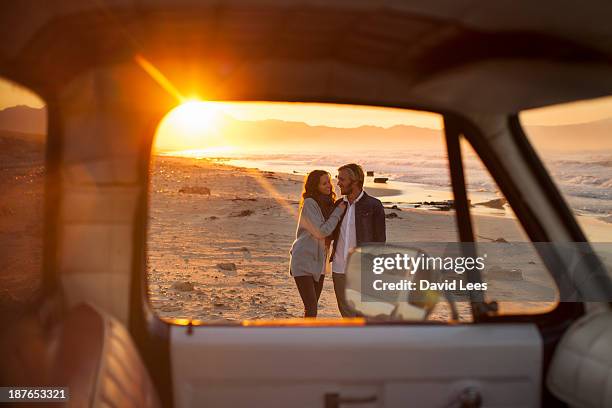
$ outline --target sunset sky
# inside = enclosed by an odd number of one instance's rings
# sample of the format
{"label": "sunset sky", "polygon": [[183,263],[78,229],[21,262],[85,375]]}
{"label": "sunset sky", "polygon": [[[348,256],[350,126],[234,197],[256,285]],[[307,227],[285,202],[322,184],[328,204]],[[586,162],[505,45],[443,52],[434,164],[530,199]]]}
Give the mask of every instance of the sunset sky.
{"label": "sunset sky", "polygon": [[36,108],[44,107],[44,102],[34,94],[27,90],[21,87],[19,87],[10,82],[0,79],[0,110],[13,106],[20,105],[25,105]]}
{"label": "sunset sky", "polygon": [[[240,121],[252,122],[272,119],[290,122],[300,122],[312,126],[322,126],[344,129],[358,128],[362,126],[375,126],[388,129],[398,125],[407,125],[421,128],[438,130],[442,129],[442,117],[437,114],[398,109],[326,104],[245,102],[223,103],[192,100],[170,111],[160,124],[156,140],[158,150],[211,149],[212,152],[221,152],[232,146],[249,147],[245,144],[244,135],[249,133],[249,139],[257,140],[256,132],[260,132],[258,147],[266,144],[279,145],[283,139],[308,139],[312,133],[304,132],[297,127],[277,129],[283,125],[267,126],[264,121],[256,130],[242,126]],[[612,96],[594,101],[580,102],[530,111],[521,115],[521,120],[527,125],[564,125],[591,122],[612,117]],[[26,90],[6,81],[0,81],[0,110],[11,106],[22,105],[38,108],[44,107],[44,102],[35,95]],[[282,133],[283,138],[279,139],[267,139],[267,133]],[[371,132],[361,142],[371,146]],[[328,138],[333,136],[324,132],[321,137]],[[290,133],[293,137],[287,138]]]}

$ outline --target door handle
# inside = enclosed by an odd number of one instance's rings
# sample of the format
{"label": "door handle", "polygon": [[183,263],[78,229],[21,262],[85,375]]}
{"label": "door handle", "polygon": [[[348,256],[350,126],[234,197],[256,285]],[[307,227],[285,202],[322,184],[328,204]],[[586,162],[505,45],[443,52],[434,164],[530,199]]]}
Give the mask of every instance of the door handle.
{"label": "door handle", "polygon": [[451,408],[480,408],[482,405],[482,396],[480,392],[476,388],[472,387],[467,387],[458,395],[456,400],[448,407]]}
{"label": "door handle", "polygon": [[340,404],[361,404],[373,402],[377,401],[377,396],[375,395],[364,397],[342,397],[337,393],[327,393],[324,395],[325,401],[325,408],[340,408]]}

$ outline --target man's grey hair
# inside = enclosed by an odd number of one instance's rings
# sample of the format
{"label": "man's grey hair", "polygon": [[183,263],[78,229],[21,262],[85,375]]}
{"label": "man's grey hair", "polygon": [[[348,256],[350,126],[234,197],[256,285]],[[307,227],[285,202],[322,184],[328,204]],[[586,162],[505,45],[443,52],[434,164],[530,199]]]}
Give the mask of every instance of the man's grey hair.
{"label": "man's grey hair", "polygon": [[365,178],[363,170],[361,166],[355,163],[351,163],[342,166],[338,168],[338,171],[342,170],[346,170],[349,174],[352,180],[357,182],[362,189],[363,187]]}

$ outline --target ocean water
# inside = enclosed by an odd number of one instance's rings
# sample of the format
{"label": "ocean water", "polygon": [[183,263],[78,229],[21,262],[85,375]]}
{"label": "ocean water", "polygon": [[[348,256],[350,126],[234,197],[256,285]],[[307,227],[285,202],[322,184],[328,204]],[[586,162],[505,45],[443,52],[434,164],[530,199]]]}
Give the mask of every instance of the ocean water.
{"label": "ocean water", "polygon": [[[368,152],[346,154],[338,153],[321,154],[299,153],[275,154],[227,154],[221,159],[228,164],[269,171],[303,175],[314,169],[328,170],[334,177],[337,173],[337,168],[343,164],[354,162],[358,163],[367,171],[373,171],[376,177],[388,177],[389,181],[386,185],[373,184],[371,178],[366,179],[366,185],[396,189],[402,192],[389,197],[380,198],[384,201],[399,203],[412,203],[452,199],[452,194],[446,154],[439,151],[390,151]],[[543,162],[568,203],[576,214],[603,217],[612,215],[612,151],[601,153],[551,154],[542,156]],[[478,158],[468,152],[464,156],[465,175],[468,187],[468,194],[473,204],[501,197],[496,184]],[[190,157],[199,157],[192,150]],[[215,157],[203,153],[201,157]]]}
{"label": "ocean water", "polygon": [[545,165],[570,205],[577,213],[608,216],[612,214],[612,152],[604,153],[585,154],[545,155],[543,159]]}

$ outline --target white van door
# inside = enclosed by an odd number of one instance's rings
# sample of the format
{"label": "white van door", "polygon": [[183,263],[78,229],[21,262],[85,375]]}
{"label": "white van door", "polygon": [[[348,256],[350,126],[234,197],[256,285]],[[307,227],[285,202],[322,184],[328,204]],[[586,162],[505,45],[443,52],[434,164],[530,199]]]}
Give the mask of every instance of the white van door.
{"label": "white van door", "polygon": [[171,331],[171,363],[176,407],[381,407],[534,407],[539,406],[542,358],[542,342],[537,328],[531,324],[480,324],[436,325],[422,324],[331,327],[197,327],[172,326]]}

